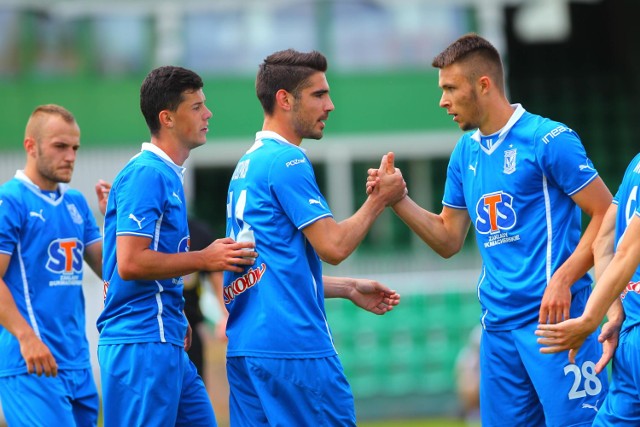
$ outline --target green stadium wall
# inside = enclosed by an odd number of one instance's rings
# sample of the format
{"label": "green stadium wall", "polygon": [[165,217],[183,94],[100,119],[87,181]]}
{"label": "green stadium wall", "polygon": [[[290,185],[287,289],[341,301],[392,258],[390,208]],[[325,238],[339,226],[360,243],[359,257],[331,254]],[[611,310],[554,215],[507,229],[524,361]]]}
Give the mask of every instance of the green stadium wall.
{"label": "green stadium wall", "polygon": [[[75,114],[82,131],[82,144],[88,148],[125,146],[148,139],[148,131],[139,109],[139,87],[144,76],[131,77],[124,79],[101,79],[95,77],[86,77],[45,79],[27,78],[0,80],[0,97],[2,104],[0,118],[0,150],[19,150],[21,146],[26,119],[35,106],[46,103],[55,103],[63,105]],[[332,98],[336,107],[329,120],[325,134],[350,134],[384,132],[447,130],[456,129],[454,125],[438,104],[440,90],[437,84],[437,72],[432,69],[397,72],[358,74],[328,74]],[[208,107],[215,113],[210,123],[209,140],[244,138],[252,137],[262,124],[262,112],[255,95],[253,76],[217,77],[203,76]]]}

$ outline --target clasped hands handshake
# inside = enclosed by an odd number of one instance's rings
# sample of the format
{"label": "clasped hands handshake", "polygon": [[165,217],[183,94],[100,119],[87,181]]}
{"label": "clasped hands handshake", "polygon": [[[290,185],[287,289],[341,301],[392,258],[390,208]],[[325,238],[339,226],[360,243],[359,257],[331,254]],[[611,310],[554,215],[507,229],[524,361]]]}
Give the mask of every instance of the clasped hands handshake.
{"label": "clasped hands handshake", "polygon": [[386,201],[385,206],[392,206],[407,196],[408,192],[406,184],[401,172],[394,164],[395,156],[393,152],[389,152],[383,156],[380,165],[378,169],[372,168],[368,170],[368,174],[366,186],[366,192],[368,196],[379,197]]}

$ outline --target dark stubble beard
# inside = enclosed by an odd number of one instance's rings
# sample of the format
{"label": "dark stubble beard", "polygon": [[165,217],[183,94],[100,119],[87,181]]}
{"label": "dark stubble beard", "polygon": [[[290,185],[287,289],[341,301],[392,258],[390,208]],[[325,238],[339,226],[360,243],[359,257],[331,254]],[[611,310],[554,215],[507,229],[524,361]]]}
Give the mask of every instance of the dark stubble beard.
{"label": "dark stubble beard", "polygon": [[[471,91],[469,98],[469,104],[473,109],[475,113],[475,119],[477,122],[479,115],[480,117],[480,112],[478,106],[478,97],[475,91]],[[472,122],[462,123],[461,130],[466,131],[473,130],[479,128],[479,123]]]}
{"label": "dark stubble beard", "polygon": [[[45,158],[41,149],[40,144],[37,145],[38,157],[36,166],[38,171],[40,175],[49,181],[59,183],[69,183],[71,179],[71,174],[68,178],[66,177],[60,176],[52,166],[44,161]],[[71,172],[73,172],[73,166],[71,166]]]}
{"label": "dark stubble beard", "polygon": [[293,124],[296,134],[300,136],[304,139],[313,139],[320,140],[323,136],[323,131],[315,129],[317,121],[312,121],[304,119],[300,113],[300,109],[297,103],[293,108]]}

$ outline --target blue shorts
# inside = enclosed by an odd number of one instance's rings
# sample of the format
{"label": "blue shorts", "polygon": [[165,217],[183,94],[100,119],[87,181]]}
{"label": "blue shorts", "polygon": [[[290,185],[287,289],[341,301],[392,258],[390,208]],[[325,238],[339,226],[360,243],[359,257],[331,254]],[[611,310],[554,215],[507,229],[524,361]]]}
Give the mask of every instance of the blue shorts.
{"label": "blue shorts", "polygon": [[593,426],[601,427],[610,426],[636,427],[640,425],[640,329],[636,326],[622,333],[613,359],[611,387],[607,396],[594,421]]}
{"label": "blue shorts", "polygon": [[99,399],[91,369],[81,369],[79,370],[66,370],[58,371],[57,377],[38,376],[34,374],[24,374],[5,377],[0,377],[0,399],[5,417],[9,427],[46,427],[71,426],[85,427],[97,425],[99,405]]}
{"label": "blue shorts", "polygon": [[[483,331],[480,352],[480,400],[482,427],[503,426],[545,426],[549,427],[590,426],[608,391],[607,370],[595,376],[595,365],[602,353],[602,345],[597,341],[598,331],[589,336],[578,353],[575,364],[568,363],[568,353],[542,354],[534,332],[537,328],[537,322],[512,331]],[[591,289],[587,289],[575,295],[572,302],[571,317],[577,317],[575,311],[581,313]]]}
{"label": "blue shorts", "polygon": [[230,425],[235,426],[356,426],[354,401],[351,389],[344,374],[342,366],[337,356],[323,358],[305,359],[289,359],[242,357],[228,357],[227,362],[227,372],[230,388]]}
{"label": "blue shorts", "polygon": [[182,347],[165,343],[140,343],[132,344],[98,345],[98,352],[101,374],[104,421],[104,427],[141,426],[171,426],[208,427],[217,425],[211,403],[204,384],[195,367]]}

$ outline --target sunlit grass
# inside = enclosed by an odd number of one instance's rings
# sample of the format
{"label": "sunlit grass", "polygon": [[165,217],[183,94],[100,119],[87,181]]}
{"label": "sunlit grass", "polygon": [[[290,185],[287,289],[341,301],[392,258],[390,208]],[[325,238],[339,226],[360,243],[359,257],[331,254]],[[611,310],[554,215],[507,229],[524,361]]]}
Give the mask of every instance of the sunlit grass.
{"label": "sunlit grass", "polygon": [[468,424],[463,421],[447,419],[424,419],[420,420],[390,420],[382,421],[362,422],[358,422],[358,427],[468,427]]}

